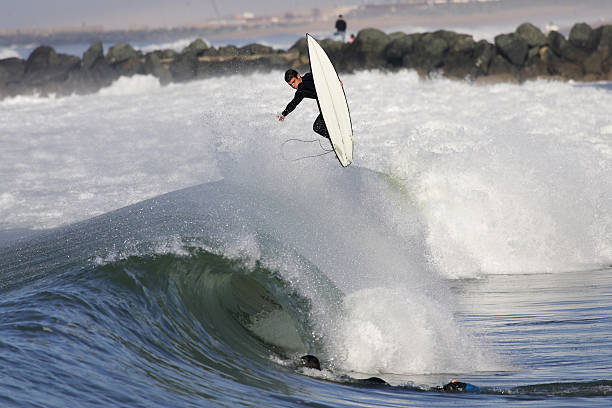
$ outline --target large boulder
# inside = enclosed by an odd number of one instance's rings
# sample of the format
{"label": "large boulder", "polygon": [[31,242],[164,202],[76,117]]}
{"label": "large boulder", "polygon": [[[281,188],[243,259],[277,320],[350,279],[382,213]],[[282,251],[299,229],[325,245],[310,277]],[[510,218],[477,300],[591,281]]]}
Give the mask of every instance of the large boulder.
{"label": "large boulder", "polygon": [[146,73],[144,61],[139,57],[134,57],[115,64],[113,64],[113,68],[122,76],[131,76]]}
{"label": "large boulder", "polygon": [[161,60],[171,60],[175,58],[176,58],[179,53],[176,51],[172,49],[164,49],[162,50],[156,50],[146,54],[145,57],[150,54],[154,54]]}
{"label": "large boulder", "polygon": [[404,57],[414,51],[415,43],[418,38],[419,34],[407,35],[403,33],[394,33],[390,35],[391,40],[384,50],[384,57],[389,64],[396,67],[402,66]]}
{"label": "large boulder", "polygon": [[569,35],[569,41],[573,46],[584,49],[587,51],[593,51],[597,46],[598,40],[596,36],[596,32],[586,23],[576,23],[572,28]]}
{"label": "large boulder", "polygon": [[553,52],[557,55],[568,61],[575,62],[582,62],[590,52],[584,48],[576,46],[575,44],[565,39],[563,35],[555,31],[551,31],[548,35],[547,42]]}
{"label": "large boulder", "polygon": [[202,55],[205,51],[209,49],[208,45],[205,41],[200,38],[198,38],[192,42],[186,47],[183,49],[182,53],[185,54],[193,54],[197,56],[198,56]]}
{"label": "large boulder", "polygon": [[0,60],[0,87],[7,86],[11,84],[16,84],[21,82],[24,76],[25,68],[25,62],[20,58],[9,58]]}
{"label": "large boulder", "polygon": [[568,45],[567,41],[563,35],[557,31],[549,31],[547,38],[547,43],[552,51],[558,56],[562,56],[564,50]]}
{"label": "large boulder", "polygon": [[241,69],[243,68],[237,59],[233,58],[217,61],[199,61],[197,65],[196,72],[196,77],[206,77],[224,75],[229,75],[241,73]]}
{"label": "large boulder", "polygon": [[325,39],[321,41],[320,40],[320,44],[327,54],[337,70],[344,70],[344,60],[348,44],[341,41],[335,41],[331,39]]}
{"label": "large boulder", "polygon": [[488,74],[489,67],[492,60],[496,55],[496,49],[494,45],[485,40],[480,40],[475,44],[474,53],[474,64],[477,70],[476,73],[477,75]]}
{"label": "large boulder", "polygon": [[606,49],[612,52],[612,25],[604,25],[599,28],[600,31],[599,38],[598,50],[602,50]]}
{"label": "large boulder", "polygon": [[423,49],[427,56],[432,57],[437,60],[441,60],[444,54],[449,48],[449,44],[446,39],[433,33],[429,33],[421,36],[421,42]]}
{"label": "large boulder", "polygon": [[111,47],[108,51],[106,58],[110,64],[115,64],[122,63],[131,59],[135,58],[139,58],[142,56],[140,52],[136,51],[130,44],[124,42],[115,45]]}
{"label": "large boulder", "polygon": [[546,66],[547,74],[552,75],[554,72],[554,65],[558,63],[562,59],[554,52],[553,52],[550,46],[546,45],[539,49],[538,53],[541,61]]}
{"label": "large boulder", "polygon": [[579,80],[583,78],[584,74],[583,67],[579,64],[571,62],[566,61],[562,61],[554,66],[554,73],[560,76],[565,79]]}
{"label": "large boulder", "polygon": [[214,47],[209,47],[200,54],[198,55],[201,57],[219,57],[220,55],[220,53],[218,49]]}
{"label": "large boulder", "polygon": [[164,49],[163,51],[162,49],[158,55],[158,57],[161,59],[172,59],[176,58],[179,54],[176,50],[172,49]]}
{"label": "large boulder", "polygon": [[272,54],[276,51],[271,47],[255,43],[251,43],[242,47],[238,49],[238,55],[242,56],[259,55]]}
{"label": "large boulder", "polygon": [[172,76],[167,68],[162,64],[160,59],[156,53],[150,53],[145,56],[144,68],[145,74],[150,74],[158,78],[162,84],[166,84],[172,81]]}
{"label": "large boulder", "polygon": [[543,60],[541,56],[541,52],[543,48],[537,47],[529,48],[527,59],[524,65],[520,70],[520,80],[522,81],[530,79],[534,79],[540,77],[548,75],[548,68],[547,63]]}
{"label": "large boulder", "polygon": [[562,48],[562,57],[567,60],[573,62],[580,63],[589,55],[591,51],[584,48],[575,46],[575,45],[568,41],[565,47]]}
{"label": "large boulder", "polygon": [[450,52],[455,53],[466,54],[470,54],[474,51],[476,43],[471,35],[457,34],[454,41],[451,43]]}
{"label": "large boulder", "polygon": [[516,33],[522,38],[526,41],[529,47],[540,47],[546,45],[547,41],[546,37],[539,28],[530,23],[523,23],[516,29]]}
{"label": "large boulder", "polygon": [[583,63],[583,67],[586,74],[593,74],[597,75],[602,74],[603,63],[605,59],[604,51],[596,51],[584,59]]}
{"label": "large boulder", "polygon": [[514,65],[519,67],[523,65],[527,57],[529,47],[527,41],[519,35],[515,33],[509,34],[502,34],[495,37],[495,44],[502,55]]}
{"label": "large boulder", "polygon": [[96,61],[100,58],[104,58],[103,47],[101,40],[96,42],[92,43],[88,49],[84,52],[81,65],[83,69],[90,69]]}
{"label": "large boulder", "polygon": [[102,86],[108,86],[115,80],[119,77],[119,73],[109,64],[107,60],[103,58],[98,58],[94,63],[87,71],[89,74],[89,78]]}
{"label": "large boulder", "polygon": [[[562,55],[567,54],[567,48],[574,48],[568,43],[561,46],[561,55],[559,55],[559,51],[554,49],[552,45],[543,47],[540,51],[540,57],[545,63],[547,67],[548,73],[550,75],[564,79],[581,79],[583,75],[583,69],[581,64],[569,60]],[[549,43],[550,41],[550,32],[549,34]],[[557,36],[558,39],[562,37]]]}
{"label": "large boulder", "polygon": [[62,82],[67,80],[71,72],[80,69],[81,62],[78,57],[64,54],[57,54],[53,48],[48,46],[40,46],[32,52],[26,62],[24,72],[24,82],[33,87],[40,87],[52,82]]}
{"label": "large boulder", "polygon": [[288,66],[288,61],[284,56],[280,55],[268,55],[263,57],[253,60],[253,68],[265,72],[269,72],[274,70],[278,71],[282,70],[286,70]]}
{"label": "large boulder", "polygon": [[386,64],[384,53],[385,48],[391,41],[387,34],[380,30],[372,28],[366,28],[359,32],[355,40],[347,49],[348,57],[353,59],[349,65],[358,68],[364,68],[368,69],[383,68]]}
{"label": "large boulder", "polygon": [[463,79],[463,78],[472,77],[475,75],[477,69],[476,65],[476,61],[474,57],[476,45],[471,35],[456,34],[450,43],[450,47],[443,59],[443,70],[447,76]]}
{"label": "large boulder", "polygon": [[408,35],[403,32],[399,31],[396,31],[398,32],[394,32],[389,34],[388,33],[389,41],[392,41],[398,38],[400,38],[405,36]]}
{"label": "large boulder", "polygon": [[487,75],[491,81],[496,82],[496,81],[503,82],[517,82],[519,78],[519,71],[517,67],[513,64],[506,58],[500,54],[496,54],[492,59],[490,63]]}
{"label": "large boulder", "polygon": [[81,69],[71,73],[67,85],[70,88],[75,92],[84,94],[96,91],[103,87],[109,86],[112,82],[118,78],[120,74],[109,62],[104,56],[102,42],[97,40],[85,51],[81,65]]}
{"label": "large boulder", "polygon": [[198,58],[196,55],[189,53],[182,53],[170,63],[169,70],[171,74],[173,79],[178,82],[185,81],[195,78],[198,70]]}
{"label": "large boulder", "polygon": [[88,69],[80,68],[82,69],[71,72],[68,80],[66,86],[74,92],[81,94],[91,93],[96,91],[103,87],[109,86],[111,83],[119,77],[119,73],[111,66],[105,58],[98,58],[90,65]]}
{"label": "large boulder", "polygon": [[308,48],[307,41],[305,37],[302,37],[294,43],[288,50],[289,53],[296,52],[300,55],[308,55]]}
{"label": "large boulder", "polygon": [[404,62],[405,66],[413,68],[423,74],[426,74],[431,71],[441,68],[444,64],[444,60],[449,49],[456,39],[456,33],[448,31],[440,30],[432,33],[427,33],[420,35],[415,43],[413,52],[404,58]]}
{"label": "large boulder", "polygon": [[450,42],[448,37],[445,31],[437,31],[432,33],[428,33],[422,36],[420,42],[422,46],[424,51],[427,55],[438,59],[442,58],[443,54],[450,48]]}
{"label": "large boulder", "polygon": [[220,56],[228,57],[232,57],[240,55],[239,54],[239,48],[233,45],[226,45],[228,46],[219,47],[218,52]]}

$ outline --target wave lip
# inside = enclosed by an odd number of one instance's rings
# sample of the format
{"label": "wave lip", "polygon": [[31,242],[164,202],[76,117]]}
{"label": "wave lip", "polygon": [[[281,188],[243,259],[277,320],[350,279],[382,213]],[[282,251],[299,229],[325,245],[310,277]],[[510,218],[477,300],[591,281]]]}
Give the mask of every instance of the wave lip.
{"label": "wave lip", "polygon": [[[187,255],[129,256],[123,259],[98,265],[62,265],[59,270],[47,269],[47,275],[21,277],[30,283],[21,289],[19,284],[4,288],[0,310],[7,337],[2,340],[4,368],[14,367],[2,387],[11,390],[11,406],[23,406],[41,404],[49,406],[116,404],[161,406],[190,404],[227,399],[229,389],[233,389],[232,401],[247,405],[255,391],[271,393],[295,386],[278,375],[279,366],[271,362],[272,354],[286,360],[294,354],[304,354],[312,341],[307,321],[309,303],[292,290],[278,275],[262,267],[248,268],[242,260],[233,260],[196,248]],[[260,402],[275,407],[274,396],[261,396]],[[27,392],[32,381],[42,385]],[[98,390],[94,395],[83,390]]]}

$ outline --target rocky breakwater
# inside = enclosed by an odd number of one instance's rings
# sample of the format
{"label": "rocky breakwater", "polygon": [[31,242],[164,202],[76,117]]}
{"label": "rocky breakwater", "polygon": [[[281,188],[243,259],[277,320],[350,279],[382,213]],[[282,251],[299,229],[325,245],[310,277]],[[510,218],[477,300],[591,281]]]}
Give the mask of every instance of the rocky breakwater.
{"label": "rocky breakwater", "polygon": [[101,41],[93,43],[81,58],[56,52],[51,46],[41,46],[35,49],[26,60],[11,58],[0,60],[0,99],[21,94],[58,95],[81,94],[91,93],[109,85],[120,77],[138,75],[152,75],[158,78],[162,84],[185,81],[217,75],[225,75],[252,72],[258,70],[284,69],[299,57],[297,53],[278,50],[258,44],[250,44],[239,48],[231,45],[219,48],[209,47],[203,40],[199,39],[194,41],[180,53],[173,50],[159,50],[145,54],[126,43],[120,43],[111,47],[105,56]]}
{"label": "rocky breakwater", "polygon": [[[472,36],[444,30],[434,32],[407,34],[399,32],[388,34],[373,28],[361,30],[352,44],[326,40],[320,42],[340,72],[376,69],[395,71],[402,69],[414,69],[424,77],[442,75],[451,78],[480,82],[523,81],[539,78],[585,81],[612,80],[612,24],[594,29],[585,23],[574,24],[567,38],[555,31],[545,34],[532,24],[526,23],[519,26],[515,32],[497,35],[493,44],[485,40],[475,41]],[[306,41],[303,37],[288,50],[278,50],[259,44],[250,44],[241,48],[230,45],[217,48],[208,46],[202,39],[196,40],[179,53],[173,50],[161,50],[144,54],[125,43],[114,45],[104,56],[102,42],[94,42],[81,58],[54,52],[53,48],[46,46],[37,47],[26,60],[11,58],[0,60],[0,98],[22,94],[55,94],[90,93],[109,85],[119,77],[139,74],[156,76],[164,84],[214,76],[285,69],[291,67],[304,71],[308,69],[308,55]]]}
{"label": "rocky breakwater", "polygon": [[[365,69],[384,69],[392,71],[408,68],[415,70],[424,77],[439,75],[462,80],[489,82],[523,82],[530,79],[543,78],[562,80],[591,81],[612,80],[612,24],[594,29],[584,23],[574,24],[567,39],[560,32],[553,31],[546,35],[531,23],[523,23],[514,32],[496,36],[493,44],[485,40],[475,41],[472,36],[444,30],[434,32],[407,34],[399,32],[388,34],[376,29],[365,29],[359,32],[355,41],[351,45],[325,40],[321,43],[334,62],[338,70],[348,72]],[[306,41],[301,39],[294,47],[303,58],[307,56]]]}

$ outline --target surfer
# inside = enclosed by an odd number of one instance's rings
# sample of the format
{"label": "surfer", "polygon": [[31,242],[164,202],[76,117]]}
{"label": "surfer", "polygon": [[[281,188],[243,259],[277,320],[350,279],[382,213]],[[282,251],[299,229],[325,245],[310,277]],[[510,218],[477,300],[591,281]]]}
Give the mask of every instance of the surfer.
{"label": "surfer", "polygon": [[[387,382],[380,378],[376,377],[372,377],[364,379],[356,379],[348,376],[342,375],[340,379],[347,382],[356,383],[364,385],[383,385],[390,386]],[[314,369],[320,372],[321,368],[318,358],[312,355],[306,355],[299,358],[297,365],[298,367],[302,367]]]}
{"label": "surfer", "polygon": [[[313,77],[311,73],[307,73],[302,76],[296,70],[290,69],[285,72],[285,80],[292,88],[296,89],[295,96],[288,104],[283,112],[277,116],[281,123],[289,113],[291,113],[304,98],[309,98],[317,100],[317,95]],[[313,131],[329,140],[330,138],[323,116],[319,110],[319,114],[313,124]]]}
{"label": "surfer", "polygon": [[[424,389],[412,386],[401,388],[409,388],[415,391],[425,391],[448,392],[480,392],[480,390],[477,386],[454,379],[449,382],[449,383],[442,386],[433,387],[428,389]],[[341,376],[340,379],[351,383],[355,383],[363,385],[371,385],[392,386],[384,380],[378,377],[371,377],[364,379],[357,379],[347,376]],[[321,367],[318,358],[312,355],[304,355],[298,361],[296,366],[313,369],[320,371]]]}

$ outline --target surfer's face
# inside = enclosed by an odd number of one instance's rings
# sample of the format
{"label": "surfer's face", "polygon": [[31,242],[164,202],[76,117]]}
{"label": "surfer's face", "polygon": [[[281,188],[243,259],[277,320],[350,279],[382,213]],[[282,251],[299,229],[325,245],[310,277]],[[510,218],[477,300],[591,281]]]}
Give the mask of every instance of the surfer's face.
{"label": "surfer's face", "polygon": [[299,84],[302,82],[302,79],[300,75],[298,73],[297,77],[293,77],[288,83],[292,88],[297,89]]}

